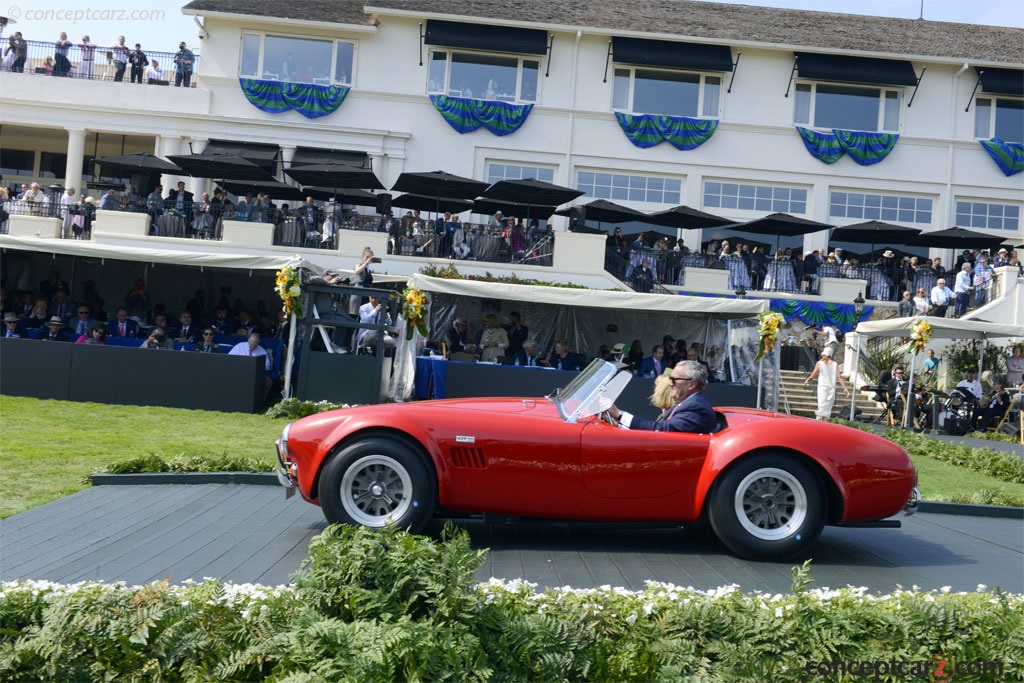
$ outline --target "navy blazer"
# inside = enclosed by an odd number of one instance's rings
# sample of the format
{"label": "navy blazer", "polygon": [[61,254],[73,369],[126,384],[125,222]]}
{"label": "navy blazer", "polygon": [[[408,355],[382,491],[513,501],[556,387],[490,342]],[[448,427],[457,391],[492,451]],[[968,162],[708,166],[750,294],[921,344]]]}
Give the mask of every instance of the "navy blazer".
{"label": "navy blazer", "polygon": [[[126,321],[126,331],[125,338],[138,338],[140,330],[139,325],[136,321],[129,318]],[[120,322],[116,319],[107,323],[107,337],[120,337]]]}
{"label": "navy blazer", "polygon": [[659,361],[660,365],[660,369],[655,367],[655,360],[652,355],[643,359],[639,366],[638,375],[642,377],[656,376],[664,372],[664,371],[669,365],[664,357]]}
{"label": "navy blazer", "polygon": [[717,417],[710,403],[703,392],[696,392],[674,406],[666,419],[654,421],[634,415],[630,424],[630,429],[679,432],[704,433],[712,433],[717,425]]}

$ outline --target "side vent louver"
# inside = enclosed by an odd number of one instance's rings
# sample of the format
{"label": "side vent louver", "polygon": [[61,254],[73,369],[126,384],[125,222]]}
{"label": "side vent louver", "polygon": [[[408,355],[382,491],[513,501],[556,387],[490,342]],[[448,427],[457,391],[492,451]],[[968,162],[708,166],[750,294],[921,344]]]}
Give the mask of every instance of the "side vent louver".
{"label": "side vent louver", "polygon": [[452,462],[455,467],[481,469],[487,467],[487,462],[482,449],[471,447],[455,447],[450,450],[450,454]]}

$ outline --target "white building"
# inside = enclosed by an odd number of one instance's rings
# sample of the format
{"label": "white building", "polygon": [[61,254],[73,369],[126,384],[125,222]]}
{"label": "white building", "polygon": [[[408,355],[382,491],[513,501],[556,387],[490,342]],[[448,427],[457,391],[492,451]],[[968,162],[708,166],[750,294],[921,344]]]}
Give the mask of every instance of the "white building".
{"label": "white building", "polygon": [[[82,157],[148,151],[162,156],[202,151],[210,143],[243,142],[279,159],[279,169],[329,150],[368,156],[378,177],[389,188],[402,172],[441,169],[484,181],[533,176],[586,191],[578,203],[601,197],[650,212],[682,204],[743,222],[778,211],[838,226],[875,218],[931,231],[959,225],[1024,243],[1024,172],[1007,176],[981,142],[1003,148],[1020,170],[1024,135],[1024,32],[1018,29],[693,2],[566,0],[561,2],[472,0],[456,4],[434,0],[332,1],[195,0],[182,9],[200,23],[201,55],[195,86],[190,89],[0,74],[0,148],[32,157],[32,175],[4,173],[4,183],[31,181],[64,162],[64,178],[51,173],[45,183],[85,183]],[[574,234],[556,247],[555,278],[608,287],[597,238]],[[166,243],[101,216],[95,239],[112,245]],[[261,236],[230,239],[225,228],[225,244],[203,242],[204,249],[274,250]],[[473,109],[459,98],[483,99],[476,131],[459,133],[440,112],[457,119]],[[389,272],[403,274],[420,269],[423,260],[390,258]],[[311,119],[299,111],[313,99],[334,112]],[[827,232],[803,237],[803,249],[825,248]],[[682,237],[693,248],[714,233],[687,230]],[[326,263],[340,255],[316,252],[303,256]],[[345,264],[359,248],[343,242]],[[198,193],[209,181],[186,179]],[[849,300],[845,290],[834,292],[835,300]]]}

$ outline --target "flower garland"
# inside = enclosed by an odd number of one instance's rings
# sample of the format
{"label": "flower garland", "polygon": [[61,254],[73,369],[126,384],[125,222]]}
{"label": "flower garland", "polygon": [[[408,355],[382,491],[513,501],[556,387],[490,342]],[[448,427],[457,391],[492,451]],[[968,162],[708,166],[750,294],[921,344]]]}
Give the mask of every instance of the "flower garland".
{"label": "flower garland", "polygon": [[760,320],[758,328],[759,340],[759,350],[757,355],[754,360],[759,360],[765,355],[773,350],[777,341],[779,334],[779,330],[783,322],[783,316],[776,312],[769,311],[757,314]]}
{"label": "flower garland", "polygon": [[911,331],[911,344],[914,353],[923,352],[930,339],[932,332],[932,328],[926,319],[918,319],[912,324]]}
{"label": "flower garland", "polygon": [[286,267],[276,273],[276,279],[275,290],[281,299],[283,304],[283,308],[286,314],[290,315],[297,312],[301,312],[302,304],[302,291],[300,277],[297,269],[290,267]]}
{"label": "flower garland", "polygon": [[402,293],[402,315],[406,323],[406,339],[411,340],[417,329],[423,337],[428,337],[428,331],[426,325],[426,317],[428,313],[428,302],[426,293],[417,288],[408,287]]}

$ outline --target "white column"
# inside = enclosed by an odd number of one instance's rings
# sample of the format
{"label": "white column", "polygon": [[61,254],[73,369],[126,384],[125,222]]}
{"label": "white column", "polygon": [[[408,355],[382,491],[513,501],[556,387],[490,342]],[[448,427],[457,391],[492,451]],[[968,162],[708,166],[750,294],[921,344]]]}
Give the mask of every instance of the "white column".
{"label": "white column", "polygon": [[83,162],[85,138],[86,130],[67,129],[68,136],[67,159],[65,177],[65,187],[75,187],[79,194],[85,190],[82,186]]}
{"label": "white column", "polygon": [[[181,147],[182,141],[181,137],[173,136],[161,136],[157,139],[155,154],[166,159],[168,156],[181,154]],[[180,176],[169,174],[162,174],[160,181],[163,188],[163,192],[162,196],[166,197],[168,192],[172,189],[176,189],[178,180],[184,178]]]}
{"label": "white column", "polygon": [[280,145],[282,163],[280,171],[277,175],[280,182],[288,183],[292,180],[282,172],[286,169],[291,168],[297,147],[293,145]]}
{"label": "white column", "polygon": [[[186,186],[190,192],[194,194],[194,201],[199,202],[204,192],[209,192],[212,196],[210,179],[189,177],[186,181]],[[182,149],[183,153],[196,154],[202,153],[210,140],[203,138],[192,138],[189,142],[186,149]]]}

